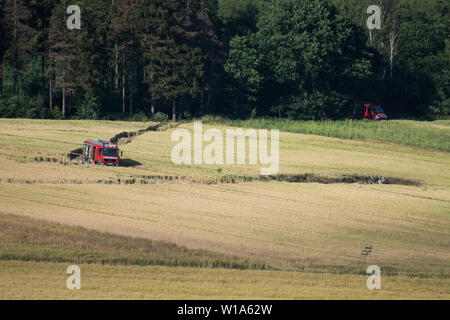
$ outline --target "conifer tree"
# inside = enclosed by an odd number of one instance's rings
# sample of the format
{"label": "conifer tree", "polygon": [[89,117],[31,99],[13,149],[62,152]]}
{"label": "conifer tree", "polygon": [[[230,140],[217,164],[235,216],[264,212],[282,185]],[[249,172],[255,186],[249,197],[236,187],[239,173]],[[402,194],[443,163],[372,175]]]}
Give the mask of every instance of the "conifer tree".
{"label": "conifer tree", "polygon": [[[133,23],[137,3],[133,0],[116,0],[113,3],[113,15],[111,21],[111,27],[113,31],[113,35],[116,41],[115,45],[116,55],[116,79],[118,79],[118,61],[122,61],[122,113],[126,112],[126,79],[132,79],[134,68],[134,64],[138,54],[138,41],[136,37],[136,29],[134,21]],[[131,80],[129,80],[130,114],[132,111],[132,101]],[[117,82],[115,87],[118,87]]]}
{"label": "conifer tree", "polygon": [[32,35],[33,30],[28,26],[28,20],[30,17],[30,12],[24,0],[5,0],[4,9],[3,26],[4,24],[6,38],[8,39],[10,52],[10,63],[13,69],[13,93],[17,98],[19,87],[19,77],[25,66],[25,61],[30,49],[29,41]]}
{"label": "conifer tree", "polygon": [[[34,56],[40,58],[41,70],[41,92],[43,104],[44,104],[43,109],[45,109],[45,104],[47,99],[45,99],[47,86],[47,79],[50,75],[47,65],[50,64],[49,51],[49,39],[50,19],[54,8],[59,2],[59,0],[29,0],[29,8],[31,12],[30,25],[35,31],[35,35],[33,38]],[[50,102],[50,110],[52,109],[51,104],[52,102],[49,96]],[[48,85],[51,85],[50,80]]]}
{"label": "conifer tree", "polygon": [[[219,39],[209,16],[209,12],[204,0],[186,0],[179,3],[179,10],[175,13],[175,17],[178,27],[176,30],[177,35],[182,43],[185,43],[192,47],[200,48],[202,55],[202,62],[204,66],[204,75],[200,83],[201,87],[199,91],[201,95],[201,110],[208,109],[215,91],[216,84],[220,76],[219,71],[223,56],[223,44]],[[207,98],[203,99],[206,92]]]}
{"label": "conifer tree", "polygon": [[61,115],[62,119],[65,119],[67,110],[67,97],[73,94],[76,84],[74,80],[75,64],[75,57],[74,53],[75,49],[73,36],[66,26],[66,15],[67,1],[63,0],[55,9],[50,20],[49,43],[49,54],[51,62],[48,72],[52,75],[50,78],[51,83],[54,75],[54,84],[50,86],[50,101],[52,101],[54,92],[52,92],[53,90],[61,92]]}
{"label": "conifer tree", "polygon": [[5,26],[3,25],[4,9],[4,0],[0,0],[0,34],[2,35],[0,38],[0,97],[4,96],[3,95],[3,60],[4,54],[8,46],[7,43],[7,37],[5,36],[6,32]]}

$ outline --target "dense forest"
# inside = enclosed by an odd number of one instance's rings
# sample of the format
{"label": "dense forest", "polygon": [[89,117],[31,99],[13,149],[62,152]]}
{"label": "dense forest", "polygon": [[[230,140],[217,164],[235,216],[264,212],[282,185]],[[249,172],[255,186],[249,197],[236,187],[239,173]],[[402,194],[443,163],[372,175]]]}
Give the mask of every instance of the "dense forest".
{"label": "dense forest", "polygon": [[[276,117],[296,119],[337,119],[347,117],[356,101],[373,101],[382,105],[390,116],[429,119],[449,117],[450,111],[450,76],[449,1],[443,0],[110,0],[0,0],[0,117],[17,117],[63,119],[187,119],[209,114],[233,118]],[[77,4],[81,10],[81,29],[67,29],[67,7]],[[381,29],[369,30],[366,24],[368,17],[367,8],[374,4],[381,8]]]}

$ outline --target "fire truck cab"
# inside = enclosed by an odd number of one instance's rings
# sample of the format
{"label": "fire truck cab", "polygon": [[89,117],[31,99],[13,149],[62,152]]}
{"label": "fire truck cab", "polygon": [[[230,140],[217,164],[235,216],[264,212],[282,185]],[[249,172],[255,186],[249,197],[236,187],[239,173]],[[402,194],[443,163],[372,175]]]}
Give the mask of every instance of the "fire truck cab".
{"label": "fire truck cab", "polygon": [[117,145],[113,144],[108,141],[100,140],[98,141],[89,139],[84,142],[83,153],[83,163],[89,164],[90,163],[97,164],[114,166],[118,166],[120,158],[119,153],[119,149]]}
{"label": "fire truck cab", "polygon": [[387,120],[388,118],[386,114],[383,109],[379,106],[377,106],[373,103],[363,103],[359,104],[355,104],[355,107],[353,115],[353,119],[359,119],[380,120]]}

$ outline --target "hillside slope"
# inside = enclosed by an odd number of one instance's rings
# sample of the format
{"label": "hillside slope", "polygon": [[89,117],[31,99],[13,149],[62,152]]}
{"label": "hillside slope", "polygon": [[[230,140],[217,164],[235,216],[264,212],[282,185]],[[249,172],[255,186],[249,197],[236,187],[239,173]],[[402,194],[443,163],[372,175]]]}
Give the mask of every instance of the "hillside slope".
{"label": "hillside slope", "polygon": [[[236,257],[237,261],[257,261],[280,270],[293,271],[357,274],[364,273],[367,264],[379,264],[384,273],[391,276],[438,277],[449,279],[450,271],[450,250],[448,245],[450,237],[450,174],[448,153],[398,145],[340,139],[281,132],[280,141],[280,174],[293,175],[308,173],[323,177],[353,175],[394,177],[419,181],[421,186],[399,185],[367,185],[359,183],[292,183],[280,181],[265,182],[261,181],[233,183],[223,177],[259,177],[259,166],[175,166],[170,160],[170,151],[175,144],[169,139],[173,129],[148,132],[133,138],[120,146],[129,165],[116,168],[93,166],[88,167],[69,162],[65,155],[52,155],[74,150],[87,138],[107,138],[124,131],[142,130],[151,125],[141,123],[32,121],[0,120],[0,216],[28,217],[75,227],[81,227],[124,237],[162,241],[185,247],[189,250],[204,250],[221,257]],[[20,249],[22,242],[2,234],[0,245],[11,254]],[[361,256],[361,247],[371,245],[374,252],[364,260]],[[181,124],[181,128],[191,129],[193,124]],[[33,243],[24,243],[23,248],[29,250]]]}

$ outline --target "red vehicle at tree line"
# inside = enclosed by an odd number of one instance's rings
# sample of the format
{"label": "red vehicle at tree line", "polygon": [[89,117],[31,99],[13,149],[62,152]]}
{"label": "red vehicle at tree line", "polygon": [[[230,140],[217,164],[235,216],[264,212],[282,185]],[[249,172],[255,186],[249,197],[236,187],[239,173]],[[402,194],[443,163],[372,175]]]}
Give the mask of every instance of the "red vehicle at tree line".
{"label": "red vehicle at tree line", "polygon": [[362,104],[357,103],[356,105],[355,103],[354,113],[353,111],[352,119],[365,119],[378,121],[379,120],[388,120],[388,118],[381,106],[377,106],[373,103],[360,103]]}

